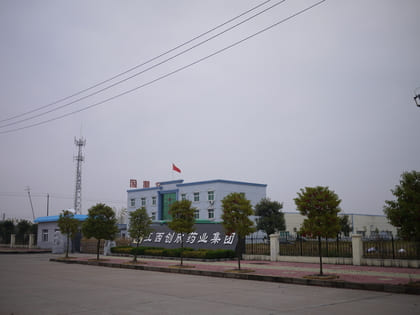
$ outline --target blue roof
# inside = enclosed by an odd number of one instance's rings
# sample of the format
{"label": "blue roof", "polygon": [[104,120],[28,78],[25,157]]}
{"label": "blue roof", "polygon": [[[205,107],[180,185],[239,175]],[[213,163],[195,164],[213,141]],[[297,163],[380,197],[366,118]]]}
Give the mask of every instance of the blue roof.
{"label": "blue roof", "polygon": [[[56,216],[49,216],[39,217],[34,220],[35,223],[50,222],[57,222],[59,218],[59,215],[54,215]],[[86,220],[88,216],[86,215],[79,214],[75,214],[74,217],[76,219],[80,221],[82,221]]]}
{"label": "blue roof", "polygon": [[237,184],[240,185],[247,185],[261,187],[267,187],[267,184],[263,184],[246,182],[236,181],[230,180],[214,179],[216,180],[211,180],[194,182],[178,184],[176,185],[177,187],[182,186],[187,186],[198,185],[216,183]]}

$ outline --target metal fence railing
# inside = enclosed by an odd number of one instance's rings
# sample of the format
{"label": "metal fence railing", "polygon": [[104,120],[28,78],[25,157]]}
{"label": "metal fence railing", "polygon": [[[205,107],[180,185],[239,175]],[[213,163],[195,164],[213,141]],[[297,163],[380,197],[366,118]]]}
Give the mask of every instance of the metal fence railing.
{"label": "metal fence railing", "polygon": [[381,238],[363,238],[363,257],[366,258],[395,259],[420,259],[420,242],[406,241],[398,239],[394,239],[391,235],[391,237],[385,239]]}
{"label": "metal fence railing", "polygon": [[[303,237],[299,235],[288,235],[285,237],[280,237],[279,242],[279,255],[288,256],[319,256],[319,244],[318,239],[314,239]],[[321,249],[323,257],[352,257],[352,244],[351,240],[345,239],[341,239],[338,237],[335,239],[321,239]]]}
{"label": "metal fence railing", "polygon": [[[384,238],[375,237],[373,238],[363,238],[363,258],[394,259],[409,259],[420,260],[420,242],[405,241],[400,239],[394,239],[392,235],[384,239]],[[303,237],[298,235],[282,234],[279,239],[279,255],[284,256],[306,256],[315,257],[319,256],[318,239],[314,239]],[[321,248],[323,257],[352,257],[352,240],[348,237],[342,238],[338,237],[334,239],[321,238]],[[270,255],[270,238],[252,235],[245,238],[245,254],[254,255]]]}
{"label": "metal fence railing", "polygon": [[244,253],[250,255],[270,255],[270,243],[269,238],[250,235],[252,236],[247,236],[245,240],[245,248]]}

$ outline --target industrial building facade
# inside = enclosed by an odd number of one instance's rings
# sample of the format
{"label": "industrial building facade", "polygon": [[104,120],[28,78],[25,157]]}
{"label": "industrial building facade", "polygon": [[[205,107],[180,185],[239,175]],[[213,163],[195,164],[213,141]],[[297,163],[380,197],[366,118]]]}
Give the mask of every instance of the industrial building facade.
{"label": "industrial building facade", "polygon": [[244,194],[245,198],[251,201],[251,205],[255,206],[261,199],[266,197],[266,184],[262,184],[225,180],[218,179],[212,180],[186,183],[182,180],[176,180],[156,183],[156,187],[149,187],[148,182],[144,182],[143,188],[127,190],[127,209],[130,212],[142,207],[145,207],[149,216],[155,221],[163,221],[172,220],[169,211],[172,202],[179,200],[190,200],[192,203],[192,207],[196,208],[195,220],[202,220],[220,222],[222,213],[222,199],[233,192]]}
{"label": "industrial building facade", "polygon": [[[396,236],[397,234],[397,228],[391,225],[385,215],[350,214],[343,213],[339,213],[339,216],[344,215],[348,215],[351,230],[350,234],[359,234],[365,237],[371,237],[376,236],[383,237],[387,237],[391,235]],[[305,217],[298,213],[289,212],[285,212],[284,215],[285,215],[286,231],[290,234],[296,234],[297,231],[299,231]]]}

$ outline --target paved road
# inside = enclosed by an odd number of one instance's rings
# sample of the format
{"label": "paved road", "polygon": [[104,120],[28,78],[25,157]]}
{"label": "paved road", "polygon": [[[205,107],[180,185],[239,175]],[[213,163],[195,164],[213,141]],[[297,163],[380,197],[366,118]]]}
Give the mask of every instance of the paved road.
{"label": "paved road", "polygon": [[0,314],[163,314],[341,314],[420,314],[420,300],[418,296],[343,289],[339,289],[217,278],[109,268],[49,262],[50,254],[0,255]]}

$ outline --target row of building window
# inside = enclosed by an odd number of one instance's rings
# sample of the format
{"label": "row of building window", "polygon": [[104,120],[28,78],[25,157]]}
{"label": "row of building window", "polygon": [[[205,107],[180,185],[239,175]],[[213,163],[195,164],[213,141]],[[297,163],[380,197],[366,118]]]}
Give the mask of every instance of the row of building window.
{"label": "row of building window", "polygon": [[[208,191],[207,194],[207,200],[210,201],[214,201],[215,199],[214,191]],[[200,200],[200,192],[194,192],[193,195],[193,201],[195,202],[199,202]],[[141,207],[145,207],[146,205],[146,199],[147,198],[144,197],[140,198],[140,205]],[[158,197],[154,196],[152,198],[152,206],[156,206],[157,202],[157,198]],[[130,200],[130,205],[131,207],[135,207],[135,199],[133,198],[131,199]],[[183,193],[182,195],[181,193],[181,200],[187,200],[187,194]]]}
{"label": "row of building window", "polygon": [[[214,209],[208,209],[208,219],[214,219]],[[195,219],[200,219],[200,212],[199,210],[195,210],[194,215]],[[156,212],[152,212],[151,215],[151,219],[153,220],[157,220]]]}

